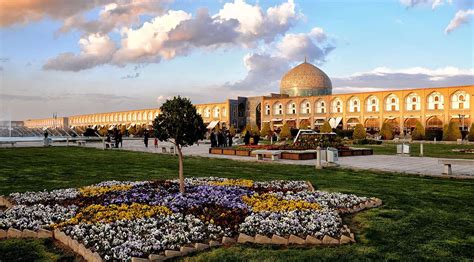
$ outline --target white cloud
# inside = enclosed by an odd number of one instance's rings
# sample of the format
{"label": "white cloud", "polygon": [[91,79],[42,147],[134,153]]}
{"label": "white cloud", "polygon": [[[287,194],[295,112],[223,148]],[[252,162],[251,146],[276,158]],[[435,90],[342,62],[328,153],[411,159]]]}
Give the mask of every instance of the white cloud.
{"label": "white cloud", "polygon": [[277,46],[279,52],[281,56],[289,60],[296,61],[302,61],[306,58],[310,61],[315,61],[318,63],[324,62],[327,54],[334,49],[334,46],[328,43],[322,43],[327,37],[323,30],[320,28],[315,28],[310,31],[312,32],[306,34],[302,33],[298,34],[287,34],[283,37],[281,41]]}
{"label": "white cloud", "polygon": [[254,53],[247,54],[244,58],[244,64],[247,69],[247,76],[243,79],[234,83],[227,83],[226,86],[236,90],[246,90],[250,89],[259,90],[272,88],[274,89],[278,87],[280,78],[295,64],[303,62],[305,58],[310,62],[318,64],[324,63],[328,54],[335,48],[334,45],[330,44],[324,30],[320,28],[313,28],[309,33],[291,34],[287,34],[275,45],[275,49],[268,52]]}
{"label": "white cloud", "polygon": [[443,86],[469,85],[474,83],[474,68],[468,69],[462,69],[455,67],[448,67],[432,69],[421,67],[417,67],[401,69],[393,69],[385,67],[379,67],[370,71],[357,73],[347,77],[335,77],[331,78],[333,85],[339,89],[337,90],[349,90],[353,91],[353,88],[367,88],[380,90],[383,89],[406,88],[411,88]]}
{"label": "white cloud", "polygon": [[400,0],[400,3],[405,6],[408,7],[414,7],[418,5],[431,5],[431,7],[433,10],[442,5],[445,3],[452,4],[452,0]]}
{"label": "white cloud", "polygon": [[78,71],[106,63],[109,61],[116,48],[115,44],[108,35],[103,35],[98,33],[96,34],[91,34],[80,39],[79,43],[81,50],[80,54],[76,55],[72,53],[63,53],[54,58],[47,61],[43,68],[45,69],[49,69],[65,71]]}
{"label": "white cloud", "polygon": [[[263,42],[270,43],[279,35],[284,35],[288,30],[301,15],[296,12],[293,0],[288,1],[263,11],[260,6],[248,4],[243,0],[236,0],[231,3],[226,3],[220,11],[211,16],[206,9],[198,9],[194,17],[190,14],[180,10],[170,10],[165,13],[161,14],[137,27],[133,25],[141,14],[159,10],[153,3],[162,3],[170,0],[134,0],[129,3],[119,2],[109,4],[102,7],[98,21],[84,21],[83,14],[67,18],[61,31],[65,32],[73,28],[80,28],[85,32],[107,36],[108,32],[113,29],[119,30],[121,34],[120,45],[111,56],[98,54],[97,59],[93,59],[94,53],[82,51],[86,54],[75,55],[71,53],[62,54],[48,62],[44,69],[71,70],[76,71],[107,63],[122,66],[128,63],[156,63],[164,59],[172,59],[177,56],[187,55],[197,49],[210,50],[218,48],[231,48],[236,47],[255,48]],[[319,41],[324,41],[325,35],[322,29],[317,28],[307,37],[312,37]],[[307,50],[315,54],[314,46],[310,46],[314,50]],[[60,64],[66,66],[64,69],[59,69]]]}
{"label": "white cloud", "polygon": [[[473,4],[473,0],[456,0],[455,2],[457,11],[455,15],[447,26],[444,31],[446,35],[455,30],[464,24],[468,24],[474,14]],[[401,4],[407,7],[414,7],[418,5],[426,4],[430,4],[433,10],[437,8],[445,3],[452,5],[454,0],[399,0]]]}
{"label": "white cloud", "polygon": [[89,10],[102,5],[112,2],[114,0],[76,0],[72,1],[56,0],[37,0],[33,1],[29,0],[7,0],[5,1],[0,1],[0,26],[9,26],[15,24],[24,24],[41,20],[46,17],[49,17],[53,19],[61,20]]}
{"label": "white cloud", "polygon": [[64,20],[63,26],[59,29],[58,33],[64,33],[74,29],[78,29],[86,33],[107,33],[115,29],[119,29],[122,27],[129,27],[133,25],[137,25],[140,21],[140,17],[146,15],[158,15],[164,12],[164,6],[172,0],[132,0],[120,1],[120,0],[102,6],[97,19],[93,20],[86,20],[86,19],[83,13],[79,13]]}
{"label": "white cloud", "polygon": [[455,30],[456,29],[460,26],[464,24],[468,24],[474,14],[474,9],[469,9],[467,10],[460,10],[458,11],[445,29],[445,33],[448,34]]}

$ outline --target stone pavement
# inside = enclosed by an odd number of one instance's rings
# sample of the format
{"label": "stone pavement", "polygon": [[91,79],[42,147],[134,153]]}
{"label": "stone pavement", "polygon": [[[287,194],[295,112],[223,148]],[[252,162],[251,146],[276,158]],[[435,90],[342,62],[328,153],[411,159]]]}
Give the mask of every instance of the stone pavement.
{"label": "stone pavement", "polygon": [[[443,177],[448,177],[441,174],[443,170],[443,165],[438,164],[439,158],[423,157],[412,157],[392,155],[374,155],[370,156],[340,157],[338,163],[341,167],[355,169],[373,170],[402,173]],[[196,145],[189,147],[183,148],[183,154],[193,156],[230,159],[244,161],[256,161],[256,158],[250,157],[208,154],[209,144],[202,144],[198,146]],[[124,140],[122,150],[126,150],[153,153],[161,153],[161,148],[154,148],[152,139],[149,143],[150,145],[147,149],[141,140]],[[466,178],[474,178],[474,168],[471,166],[466,166],[452,165],[453,177]],[[272,163],[304,165],[315,165],[315,160],[280,160]],[[41,143],[33,142],[26,142],[24,143],[19,143],[14,147],[33,146],[41,146]],[[85,147],[103,148],[102,143],[97,143],[87,143]],[[172,143],[160,142],[159,145],[169,146]],[[65,143],[54,143],[54,146],[65,146]],[[271,161],[264,160],[269,164]]]}

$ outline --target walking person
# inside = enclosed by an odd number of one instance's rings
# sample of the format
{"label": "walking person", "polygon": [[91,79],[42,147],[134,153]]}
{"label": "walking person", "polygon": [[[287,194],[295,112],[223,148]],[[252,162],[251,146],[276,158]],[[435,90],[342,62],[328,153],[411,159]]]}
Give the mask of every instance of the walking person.
{"label": "walking person", "polygon": [[155,149],[158,148],[158,140],[155,136],[154,141],[154,145]]}
{"label": "walking person", "polygon": [[144,133],[144,143],[146,148],[148,148],[149,135],[148,130],[145,130]]}

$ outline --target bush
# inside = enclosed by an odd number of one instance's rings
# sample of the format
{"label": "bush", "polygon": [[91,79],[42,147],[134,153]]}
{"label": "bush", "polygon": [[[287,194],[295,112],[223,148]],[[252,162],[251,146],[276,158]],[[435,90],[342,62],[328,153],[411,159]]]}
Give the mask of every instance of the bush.
{"label": "bush", "polygon": [[284,140],[282,139],[287,139],[291,138],[291,132],[289,127],[287,123],[285,123],[282,127],[282,128],[279,134],[280,138],[280,139]]}
{"label": "bush", "polygon": [[357,124],[355,127],[353,134],[353,139],[365,139],[367,135],[366,132],[365,127],[361,124]]}
{"label": "bush", "polygon": [[439,129],[426,129],[425,134],[425,140],[430,140],[430,141],[435,139],[435,137],[437,141],[441,141],[443,138],[443,130]]}
{"label": "bush", "polygon": [[372,144],[377,145],[381,145],[382,143],[383,142],[379,140],[367,139],[358,139],[360,140],[356,140],[355,139],[354,144],[359,145],[365,145],[369,144],[370,145]]}
{"label": "bush", "polygon": [[252,128],[252,135],[256,136],[260,136],[261,135],[259,127],[256,125],[255,124]]}
{"label": "bush", "polygon": [[331,133],[333,131],[328,121],[325,121],[323,125],[320,130],[321,133]]}
{"label": "bush", "polygon": [[266,123],[263,123],[261,131],[260,130],[261,136],[267,137],[265,136],[271,136],[273,132],[272,131],[270,127],[270,123],[268,122],[264,122]]}
{"label": "bush", "polygon": [[459,124],[456,122],[450,122],[449,125],[445,125],[445,129],[443,131],[443,140],[448,141],[455,141],[462,138],[462,136],[461,132],[459,128]]}
{"label": "bush", "polygon": [[412,139],[415,140],[421,140],[425,139],[425,130],[421,123],[418,120],[415,127],[415,128],[412,133]]}
{"label": "bush", "polygon": [[346,138],[352,139],[354,131],[355,130],[345,129],[347,130],[340,129],[336,129],[336,132],[337,136],[342,137],[340,138],[348,137]]}
{"label": "bush", "polygon": [[468,137],[469,141],[474,142],[474,123],[473,123],[470,128],[469,134]]}
{"label": "bush", "polygon": [[229,129],[230,134],[233,136],[235,136],[236,132],[235,128],[234,128],[232,124]]}
{"label": "bush", "polygon": [[384,140],[392,140],[394,136],[393,132],[393,128],[391,124],[389,123],[383,123],[382,126],[380,133],[380,134]]}

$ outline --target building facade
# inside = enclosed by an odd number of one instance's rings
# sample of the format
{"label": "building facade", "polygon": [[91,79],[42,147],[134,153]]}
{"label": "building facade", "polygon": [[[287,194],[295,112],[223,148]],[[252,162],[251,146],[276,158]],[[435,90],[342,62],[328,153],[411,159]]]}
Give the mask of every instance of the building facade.
{"label": "building facade", "polygon": [[[474,85],[409,89],[343,94],[332,94],[332,82],[325,73],[315,66],[305,61],[291,70],[283,76],[280,85],[280,93],[266,96],[246,97],[239,97],[235,99],[229,99],[224,102],[199,104],[195,105],[198,113],[202,116],[205,123],[210,130],[216,126],[243,128],[248,124],[261,127],[262,123],[269,123],[273,129],[278,129],[285,123],[294,128],[305,128],[318,129],[326,120],[335,128],[350,129],[358,124],[362,124],[368,129],[376,131],[380,129],[383,123],[389,122],[400,131],[412,130],[419,120],[428,129],[440,129],[451,121],[458,121],[461,128],[466,131],[470,126],[474,115]],[[26,127],[36,128],[41,127],[63,128],[72,127],[106,127],[110,128],[139,126],[150,128],[153,121],[159,113],[159,108],[79,115],[66,117],[28,120],[24,121]]]}

